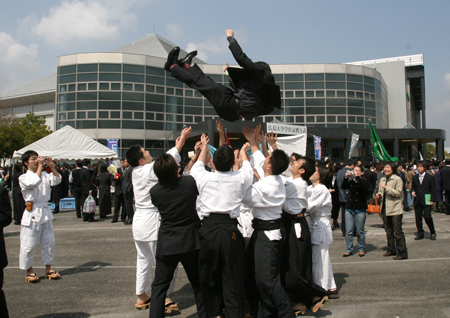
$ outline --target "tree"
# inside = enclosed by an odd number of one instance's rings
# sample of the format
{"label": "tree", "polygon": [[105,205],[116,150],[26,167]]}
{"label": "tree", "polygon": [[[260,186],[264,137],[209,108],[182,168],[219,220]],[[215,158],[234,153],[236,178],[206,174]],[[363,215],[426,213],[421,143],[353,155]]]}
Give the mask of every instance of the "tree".
{"label": "tree", "polygon": [[14,151],[22,148],[46,136],[52,132],[49,127],[45,123],[45,116],[36,116],[34,113],[30,112],[23,118],[15,118],[10,114],[0,114],[0,157],[6,158],[7,157],[12,157]]}
{"label": "tree", "polygon": [[436,150],[435,146],[431,145],[433,144],[428,144],[426,145],[427,157],[428,159],[435,158],[436,158]]}

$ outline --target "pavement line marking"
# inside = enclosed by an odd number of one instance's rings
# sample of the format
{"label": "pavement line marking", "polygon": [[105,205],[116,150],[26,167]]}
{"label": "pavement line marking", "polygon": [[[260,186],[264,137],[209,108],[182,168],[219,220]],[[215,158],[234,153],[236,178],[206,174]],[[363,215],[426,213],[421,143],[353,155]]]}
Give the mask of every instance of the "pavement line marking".
{"label": "pavement line marking", "polygon": [[[54,266],[59,269],[67,269],[95,269],[106,268],[111,269],[132,268],[136,268],[136,265],[127,265],[123,266],[109,265],[101,266],[103,265],[95,265],[91,266]],[[390,260],[384,261],[373,261],[351,262],[342,262],[332,263],[332,265],[339,265],[356,264],[389,263],[399,263],[398,261]],[[402,264],[404,262],[431,261],[436,260],[450,260],[450,257],[446,257],[444,258],[437,258],[415,259],[410,259],[402,260]],[[17,266],[8,266],[4,269],[21,269]],[[32,266],[35,268],[44,269],[46,266]],[[183,267],[180,263],[178,267]],[[151,266],[154,268],[156,265]]]}

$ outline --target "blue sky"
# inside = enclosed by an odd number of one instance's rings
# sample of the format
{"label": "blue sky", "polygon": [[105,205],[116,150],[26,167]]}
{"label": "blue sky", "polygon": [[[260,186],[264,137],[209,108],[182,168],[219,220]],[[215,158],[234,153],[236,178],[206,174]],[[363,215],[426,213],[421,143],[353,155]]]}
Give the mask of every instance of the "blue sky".
{"label": "blue sky", "polygon": [[427,128],[447,129],[450,106],[450,28],[448,24],[449,1],[402,1],[360,1],[280,0],[276,1],[256,0],[227,1],[119,0],[77,0],[57,1],[46,0],[32,1],[28,0],[10,1],[2,0],[0,18],[0,93],[55,72],[57,56],[71,53],[108,51],[154,32],[187,50],[198,49],[200,58],[209,63],[222,64],[234,61],[227,47],[225,28],[235,29],[235,35],[247,54],[252,58],[274,64],[303,63],[339,63],[423,53],[425,58],[427,117]]}

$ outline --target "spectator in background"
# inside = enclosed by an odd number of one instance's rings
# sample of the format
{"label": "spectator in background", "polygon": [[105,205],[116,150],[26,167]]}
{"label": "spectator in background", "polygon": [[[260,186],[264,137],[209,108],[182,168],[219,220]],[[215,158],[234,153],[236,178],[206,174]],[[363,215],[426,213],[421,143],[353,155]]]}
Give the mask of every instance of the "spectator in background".
{"label": "spectator in background", "polygon": [[9,317],[6,301],[5,295],[3,289],[4,273],[4,269],[8,264],[7,256],[3,232],[3,228],[9,225],[12,221],[11,214],[11,207],[8,192],[4,187],[0,187],[0,225],[1,229],[0,234],[0,269],[1,267],[0,276],[0,316],[5,318]]}
{"label": "spectator in background", "polygon": [[444,199],[446,211],[446,215],[450,215],[450,159],[445,159],[446,166],[441,169],[442,185],[442,189],[445,193],[445,199]]}
{"label": "spectator in background", "polygon": [[100,172],[97,176],[96,181],[98,187],[99,195],[99,210],[100,218],[106,218],[111,212],[111,174],[107,170],[106,164],[102,164],[100,167]]}
{"label": "spectator in background", "polygon": [[12,191],[12,196],[14,216],[14,225],[20,225],[25,208],[25,202],[21,190],[19,183],[19,178],[23,173],[23,164],[19,162],[14,165],[14,171],[12,175],[9,179],[10,183],[10,187]]}
{"label": "spectator in background", "polygon": [[124,176],[123,170],[125,167],[125,158],[121,158],[123,159],[120,159],[120,163],[121,167],[117,169],[117,173],[114,177],[115,182],[114,183],[115,190],[114,193],[114,212],[113,219],[111,223],[115,223],[118,222],[119,215],[120,209],[122,206],[122,210],[120,214],[121,218],[121,220],[125,225],[127,215],[126,211],[126,207],[124,201],[124,197],[122,189],[123,174]]}
{"label": "spectator in background", "polygon": [[366,201],[368,202],[372,199],[376,184],[377,176],[377,174],[370,169],[374,166],[370,163],[366,163],[365,166],[366,169],[364,171],[363,178],[367,181],[369,186],[366,192]]}
{"label": "spectator in background", "polygon": [[[57,184],[59,185],[51,186],[51,202],[55,203],[55,207],[52,212],[55,214],[59,213],[59,201],[63,198],[65,197],[64,192],[64,186],[62,178],[61,183]],[[62,172],[60,168],[57,165],[55,161],[53,161],[54,166],[55,164],[55,169],[56,169],[60,176],[62,176]]]}
{"label": "spectator in background", "polygon": [[337,180],[338,168],[336,164],[329,164],[329,168],[332,175],[330,182],[327,186],[331,195],[332,199],[332,209],[331,213],[332,223],[332,230],[334,230],[339,227],[338,218],[341,207],[339,200],[339,188],[337,182]]}
{"label": "spectator in background", "polygon": [[339,200],[341,208],[341,231],[343,236],[345,237],[346,233],[345,226],[345,207],[347,200],[348,194],[348,190],[343,190],[341,187],[344,178],[348,170],[352,170],[354,168],[355,164],[354,160],[350,159],[349,158],[346,162],[346,166],[338,172],[337,177],[337,183],[339,190]]}
{"label": "spectator in background", "polygon": [[76,169],[74,169],[71,173],[69,177],[69,181],[72,186],[73,194],[75,198],[76,214],[77,218],[81,218],[81,215],[83,207],[84,201],[82,201],[82,186],[81,177],[80,173],[83,168],[83,164],[82,160],[77,160],[76,163]]}
{"label": "spectator in background", "polygon": [[[83,210],[83,206],[88,196],[90,191],[93,191],[92,171],[88,168],[91,164],[89,159],[83,159],[83,167],[80,171],[80,177],[82,186],[81,195],[81,207]],[[86,222],[94,222],[98,220],[94,219],[94,213],[84,213],[83,211],[83,221]],[[94,194],[93,197],[95,197]]]}
{"label": "spectator in background", "polygon": [[445,212],[445,208],[443,206],[443,200],[442,181],[441,170],[445,167],[445,163],[440,163],[438,167],[438,171],[436,172],[434,176],[435,180],[435,203],[436,201],[435,208],[435,212],[439,213],[443,213]]}
{"label": "spectator in background", "polygon": [[411,196],[412,178],[413,178],[415,174],[412,165],[409,165],[405,174],[405,179],[406,181],[405,188],[407,196],[407,200],[408,208],[412,206],[413,206],[412,195]]}

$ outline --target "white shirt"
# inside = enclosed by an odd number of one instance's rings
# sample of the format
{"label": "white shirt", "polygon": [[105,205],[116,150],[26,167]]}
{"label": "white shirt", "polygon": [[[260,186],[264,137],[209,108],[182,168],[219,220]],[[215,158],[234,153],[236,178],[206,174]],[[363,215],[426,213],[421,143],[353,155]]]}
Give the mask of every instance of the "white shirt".
{"label": "white shirt", "polygon": [[[135,203],[136,210],[133,219],[132,227],[134,240],[139,241],[156,241],[160,223],[160,217],[158,209],[153,204],[151,200],[150,191],[151,188],[159,182],[153,170],[154,162],[141,166],[135,167],[132,171],[132,180]],[[177,163],[179,163],[181,159],[178,151],[175,147],[166,152],[171,155],[172,155]]]}
{"label": "white shirt", "polygon": [[53,220],[53,216],[47,204],[50,199],[51,193],[51,186],[55,186],[61,183],[61,178],[56,177],[53,173],[48,173],[42,170],[41,178],[35,173],[29,170],[27,172],[19,177],[19,182],[25,202],[31,201],[33,204],[32,212],[25,209],[22,219],[21,224],[28,227],[33,222],[38,224],[42,224]]}
{"label": "white shirt", "polygon": [[263,177],[264,179],[264,171],[262,168],[263,163],[264,165],[265,158],[261,151],[259,150],[254,153],[253,153],[251,159],[250,157],[250,162],[252,166],[256,171],[262,180]]}
{"label": "white shirt", "polygon": [[[73,180],[72,171],[69,176],[69,183],[73,183]],[[77,167],[76,170],[83,169],[81,167]]]}
{"label": "white shirt", "polygon": [[314,187],[312,185],[307,187],[308,197],[308,211],[310,215],[308,222],[310,228],[312,244],[319,244],[323,242],[327,244],[332,244],[333,240],[329,218],[331,214],[332,204],[332,198],[326,186],[322,184],[319,184]]}
{"label": "white shirt", "polygon": [[214,173],[206,171],[203,161],[197,161],[192,168],[190,173],[196,181],[199,193],[199,205],[201,208],[200,213],[202,217],[208,217],[210,213],[214,213],[229,214],[231,218],[237,218],[239,214],[241,202],[246,193],[247,189],[251,186],[253,179],[253,171],[249,161],[244,161],[240,170],[236,171],[222,172],[216,170]]}
{"label": "white shirt", "polygon": [[285,181],[286,196],[286,200],[283,206],[283,210],[287,213],[295,215],[301,213],[303,209],[307,209],[308,205],[307,196],[307,186],[308,188],[307,182],[300,177],[286,182]]}

